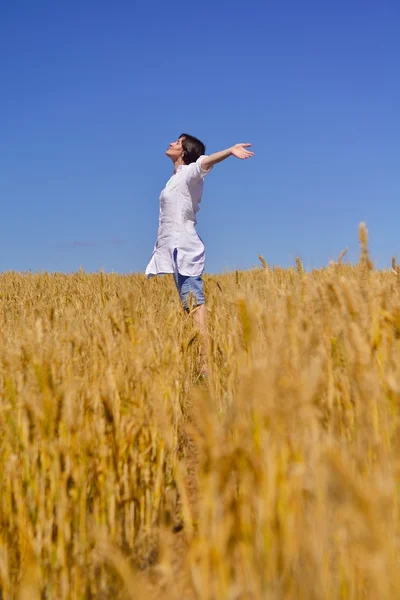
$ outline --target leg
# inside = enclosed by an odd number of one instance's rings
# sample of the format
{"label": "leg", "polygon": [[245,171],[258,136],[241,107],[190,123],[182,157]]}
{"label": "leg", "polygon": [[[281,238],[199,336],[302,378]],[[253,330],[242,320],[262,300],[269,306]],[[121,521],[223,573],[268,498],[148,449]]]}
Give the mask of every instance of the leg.
{"label": "leg", "polygon": [[192,312],[193,319],[196,325],[200,331],[203,337],[205,338],[207,337],[206,322],[206,306],[205,304],[201,304],[196,307]]}
{"label": "leg", "polygon": [[195,325],[199,331],[201,339],[200,340],[200,363],[201,373],[204,377],[208,375],[208,361],[209,339],[206,323],[206,307],[205,303],[197,306],[191,313]]}
{"label": "leg", "polygon": [[193,316],[194,326],[198,329],[200,336],[200,365],[201,375],[206,376],[208,375],[207,361],[209,345],[209,338],[206,323],[206,310],[204,294],[204,287],[202,277],[182,276],[178,271],[175,276],[175,281],[184,309],[188,315]]}

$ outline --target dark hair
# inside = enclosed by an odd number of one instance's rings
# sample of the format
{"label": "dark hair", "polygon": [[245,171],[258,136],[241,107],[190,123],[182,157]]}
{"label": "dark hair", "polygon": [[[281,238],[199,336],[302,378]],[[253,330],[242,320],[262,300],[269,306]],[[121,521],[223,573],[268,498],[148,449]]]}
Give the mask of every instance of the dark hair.
{"label": "dark hair", "polygon": [[184,133],[179,136],[178,140],[182,138],[182,147],[184,151],[183,158],[184,164],[188,165],[194,162],[201,156],[205,154],[206,149],[204,144],[200,140],[195,137],[185,133]]}

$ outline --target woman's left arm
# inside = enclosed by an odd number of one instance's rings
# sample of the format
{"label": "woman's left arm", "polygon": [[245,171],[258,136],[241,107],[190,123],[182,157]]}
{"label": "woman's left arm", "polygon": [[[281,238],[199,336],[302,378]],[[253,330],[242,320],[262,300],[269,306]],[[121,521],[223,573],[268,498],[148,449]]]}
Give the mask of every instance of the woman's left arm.
{"label": "woman's left arm", "polygon": [[252,145],[249,143],[239,143],[225,150],[218,152],[212,154],[204,157],[201,161],[201,168],[207,171],[214,165],[219,163],[232,156],[243,160],[252,157],[255,153],[245,149]]}

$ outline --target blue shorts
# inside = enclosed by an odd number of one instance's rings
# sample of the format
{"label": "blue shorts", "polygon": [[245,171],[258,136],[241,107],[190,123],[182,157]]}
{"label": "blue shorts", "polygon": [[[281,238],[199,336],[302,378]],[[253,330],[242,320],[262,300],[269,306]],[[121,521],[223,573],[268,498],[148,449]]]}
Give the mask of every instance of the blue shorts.
{"label": "blue shorts", "polygon": [[185,310],[204,304],[205,302],[203,281],[201,276],[193,277],[195,276],[185,276],[178,273],[174,273],[174,278],[177,289]]}
{"label": "blue shorts", "polygon": [[178,272],[177,261],[177,251],[175,248],[174,255],[174,268],[175,266],[174,279],[179,295],[184,307],[187,311],[191,308],[204,304],[205,304],[204,289],[203,281],[201,276],[188,276],[182,275]]}

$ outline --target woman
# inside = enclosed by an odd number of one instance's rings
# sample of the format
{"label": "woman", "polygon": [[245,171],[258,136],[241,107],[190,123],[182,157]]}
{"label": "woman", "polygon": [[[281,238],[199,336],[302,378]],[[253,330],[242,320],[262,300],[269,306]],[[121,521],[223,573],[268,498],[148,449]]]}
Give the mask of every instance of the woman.
{"label": "woman", "polygon": [[161,193],[158,235],[151,259],[145,271],[147,278],[161,274],[172,273],[184,308],[187,312],[191,313],[203,337],[203,373],[206,373],[205,359],[206,351],[205,301],[202,275],[204,271],[205,255],[204,245],[196,230],[196,217],[202,197],[203,189],[203,181],[214,165],[221,162],[231,156],[241,159],[250,158],[254,153],[246,149],[252,144],[237,144],[225,150],[206,156],[204,143],[189,134],[183,134],[171,144],[165,153],[174,163],[174,172]]}

